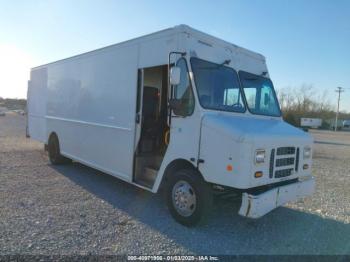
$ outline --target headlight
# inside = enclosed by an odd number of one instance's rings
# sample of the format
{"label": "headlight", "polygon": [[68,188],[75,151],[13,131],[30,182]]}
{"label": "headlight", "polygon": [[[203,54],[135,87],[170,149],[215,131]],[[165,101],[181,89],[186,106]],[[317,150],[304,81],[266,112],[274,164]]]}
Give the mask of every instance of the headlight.
{"label": "headlight", "polygon": [[260,163],[264,163],[265,159],[265,150],[261,149],[257,150],[256,149],[255,158],[255,163],[259,164]]}
{"label": "headlight", "polygon": [[311,157],[311,147],[307,146],[308,147],[304,147],[303,156],[304,159],[307,159]]}

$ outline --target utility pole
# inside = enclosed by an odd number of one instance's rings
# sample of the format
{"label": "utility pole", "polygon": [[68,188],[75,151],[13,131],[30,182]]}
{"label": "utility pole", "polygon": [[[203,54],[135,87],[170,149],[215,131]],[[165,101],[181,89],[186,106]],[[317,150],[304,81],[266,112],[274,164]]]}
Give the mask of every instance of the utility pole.
{"label": "utility pole", "polygon": [[338,118],[339,112],[340,96],[341,93],[345,91],[342,87],[336,87],[338,88],[334,91],[338,93],[338,100],[337,109],[335,123],[335,129],[333,130],[337,131]]}

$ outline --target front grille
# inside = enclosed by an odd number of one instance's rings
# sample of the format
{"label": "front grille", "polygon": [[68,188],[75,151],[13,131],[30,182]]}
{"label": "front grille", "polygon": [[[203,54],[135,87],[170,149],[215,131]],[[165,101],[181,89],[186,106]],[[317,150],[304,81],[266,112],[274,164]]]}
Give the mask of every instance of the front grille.
{"label": "front grille", "polygon": [[297,172],[299,168],[299,156],[300,152],[299,154],[300,150],[301,149],[297,148],[296,158],[295,171]]}
{"label": "front grille", "polygon": [[275,149],[272,149],[271,151],[270,158],[270,162],[269,173],[269,177],[272,178],[273,176],[274,167],[274,163]]}
{"label": "front grille", "polygon": [[292,175],[293,168],[289,169],[287,169],[279,170],[275,172],[275,178],[287,177],[288,176]]}
{"label": "front grille", "polygon": [[295,152],[295,147],[281,147],[277,149],[277,155],[287,155],[294,154]]}
{"label": "front grille", "polygon": [[294,157],[289,157],[291,158],[287,158],[277,159],[276,162],[276,167],[286,166],[290,165],[294,165]]}
{"label": "front grille", "polygon": [[296,173],[298,171],[299,161],[299,148],[293,147],[278,147],[280,148],[272,149],[270,154],[269,177],[272,178],[280,178],[289,176],[293,174],[295,169]]}

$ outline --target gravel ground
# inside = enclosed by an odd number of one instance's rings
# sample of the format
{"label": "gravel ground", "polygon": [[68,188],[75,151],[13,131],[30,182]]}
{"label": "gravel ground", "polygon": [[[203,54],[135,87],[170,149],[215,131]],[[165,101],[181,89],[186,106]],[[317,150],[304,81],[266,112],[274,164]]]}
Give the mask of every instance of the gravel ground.
{"label": "gravel ground", "polygon": [[216,201],[212,216],[206,225],[190,229],[177,224],[170,216],[160,195],[151,194],[100,172],[76,163],[71,165],[56,167],[50,165],[41,143],[25,138],[25,117],[15,115],[8,115],[0,118],[0,254],[198,254],[350,254],[350,144],[350,133],[342,133],[334,138],[334,133],[312,132],[316,140],[314,152],[314,175],[317,181],[317,191],[313,197],[278,209],[258,220],[248,220],[237,215],[239,205],[238,201]]}

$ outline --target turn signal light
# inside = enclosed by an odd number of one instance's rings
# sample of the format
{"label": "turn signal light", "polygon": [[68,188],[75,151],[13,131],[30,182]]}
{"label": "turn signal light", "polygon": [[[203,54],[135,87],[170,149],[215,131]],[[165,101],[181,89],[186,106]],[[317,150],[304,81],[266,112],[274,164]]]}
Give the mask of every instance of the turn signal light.
{"label": "turn signal light", "polygon": [[259,178],[263,176],[263,172],[259,171],[255,173],[255,178]]}

